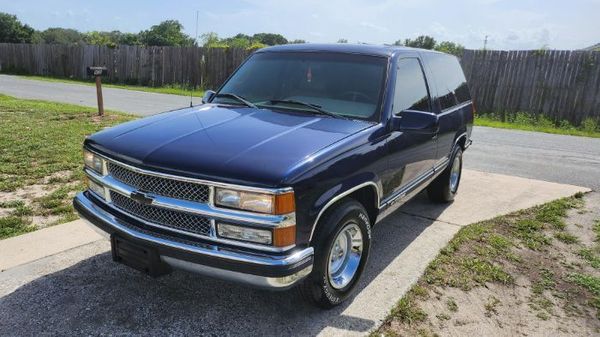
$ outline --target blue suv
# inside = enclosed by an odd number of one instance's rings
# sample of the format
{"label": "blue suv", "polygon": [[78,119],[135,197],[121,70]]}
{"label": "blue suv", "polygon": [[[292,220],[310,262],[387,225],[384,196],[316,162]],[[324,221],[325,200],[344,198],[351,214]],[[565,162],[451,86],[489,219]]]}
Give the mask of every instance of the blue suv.
{"label": "blue suv", "polygon": [[88,189],[75,197],[74,206],[83,218],[110,237],[113,259],[156,277],[177,268],[272,289],[285,289],[296,286],[309,301],[326,308],[339,304],[351,294],[367,263],[371,244],[371,229],[377,222],[425,188],[433,202],[451,202],[457,193],[461,177],[463,152],[469,146],[474,110],[464,75],[456,57],[438,52],[400,47],[338,44],[331,45],[301,44],[264,48],[253,53],[216,92],[207,90],[202,105],[168,112],[129,122],[94,134],[84,141],[84,158]]}

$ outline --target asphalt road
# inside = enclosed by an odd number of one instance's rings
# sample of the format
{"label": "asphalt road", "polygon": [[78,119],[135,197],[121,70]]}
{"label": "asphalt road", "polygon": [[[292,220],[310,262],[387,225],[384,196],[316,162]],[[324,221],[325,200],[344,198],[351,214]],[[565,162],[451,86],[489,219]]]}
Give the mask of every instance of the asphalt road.
{"label": "asphalt road", "polygon": [[[465,168],[488,172],[505,174],[554,182],[578,185],[600,191],[600,139],[557,135],[532,132],[507,130],[481,127],[476,127],[473,132],[474,145],[465,154]],[[96,107],[95,88],[90,86],[31,80],[16,76],[0,75],[0,92],[17,97],[50,100]],[[189,106],[189,98],[182,96],[150,93],[120,89],[104,88],[105,108],[128,112],[143,116],[183,107]],[[194,98],[196,104],[200,103],[200,98]]]}
{"label": "asphalt road", "polygon": [[541,180],[588,187],[596,191],[600,190],[600,138],[577,137],[524,131],[498,129],[485,127],[475,127],[472,137],[474,143],[467,151],[465,155],[465,168],[481,171],[505,174]]}
{"label": "asphalt road", "polygon": [[[34,80],[12,75],[0,75],[0,93],[21,98],[47,100],[93,107],[97,107],[96,91],[94,86]],[[103,91],[104,105],[105,109],[132,113],[137,115],[146,116],[178,108],[189,107],[190,98],[185,96],[153,93],[104,87]],[[199,104],[201,99],[194,96],[195,104]]]}

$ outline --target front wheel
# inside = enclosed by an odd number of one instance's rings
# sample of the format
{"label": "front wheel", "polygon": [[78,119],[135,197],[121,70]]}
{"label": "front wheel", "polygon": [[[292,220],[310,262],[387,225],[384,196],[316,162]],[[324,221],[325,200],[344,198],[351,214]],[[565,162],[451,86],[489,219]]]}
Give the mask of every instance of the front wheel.
{"label": "front wheel", "polygon": [[331,308],[341,303],[351,295],[364,269],[369,255],[371,238],[371,229],[367,212],[359,202],[348,198],[332,211],[320,225],[315,237],[315,256],[313,270],[311,274],[298,288],[305,299],[322,308]]}
{"label": "front wheel", "polygon": [[427,188],[428,195],[430,200],[436,202],[447,203],[453,201],[457,193],[462,173],[462,155],[463,151],[458,145],[451,155],[451,159],[449,164],[442,174],[439,175]]}

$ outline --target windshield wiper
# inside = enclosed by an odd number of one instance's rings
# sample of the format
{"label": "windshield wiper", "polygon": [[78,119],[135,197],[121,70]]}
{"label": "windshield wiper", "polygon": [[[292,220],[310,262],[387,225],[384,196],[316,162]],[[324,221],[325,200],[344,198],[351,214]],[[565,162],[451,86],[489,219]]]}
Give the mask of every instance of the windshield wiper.
{"label": "windshield wiper", "polygon": [[248,107],[254,108],[258,108],[256,105],[237,95],[232,93],[219,93],[215,95],[216,98],[221,97],[232,98],[240,102]]}
{"label": "windshield wiper", "polygon": [[342,116],[336,114],[323,109],[318,105],[300,101],[296,100],[289,100],[285,99],[281,100],[279,99],[275,99],[268,102],[271,104],[279,104],[277,103],[292,104],[299,105],[310,108],[311,110],[323,115],[327,115],[336,118],[348,119],[346,117]]}

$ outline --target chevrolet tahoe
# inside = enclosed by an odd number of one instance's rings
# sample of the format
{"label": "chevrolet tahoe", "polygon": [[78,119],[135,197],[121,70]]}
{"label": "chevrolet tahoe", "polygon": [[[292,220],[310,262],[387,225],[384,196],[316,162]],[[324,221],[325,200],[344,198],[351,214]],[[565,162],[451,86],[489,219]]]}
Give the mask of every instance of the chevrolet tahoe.
{"label": "chevrolet tahoe", "polygon": [[352,294],[369,258],[373,225],[424,189],[433,202],[451,202],[458,191],[463,164],[462,155],[471,142],[474,108],[464,74],[456,57],[439,52],[401,47],[339,44],[326,45],[301,44],[270,47],[255,51],[216,91],[207,91],[201,105],[167,112],[125,123],[93,134],[84,141],[84,168],[88,189],[74,197],[74,207],[84,219],[111,239],[112,259],[154,276],[165,274],[176,268],[270,289],[297,288],[306,299],[321,307],[329,308],[341,303]]}

